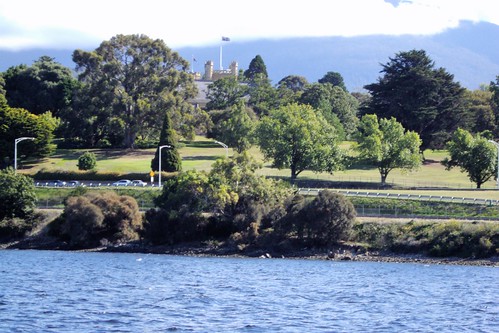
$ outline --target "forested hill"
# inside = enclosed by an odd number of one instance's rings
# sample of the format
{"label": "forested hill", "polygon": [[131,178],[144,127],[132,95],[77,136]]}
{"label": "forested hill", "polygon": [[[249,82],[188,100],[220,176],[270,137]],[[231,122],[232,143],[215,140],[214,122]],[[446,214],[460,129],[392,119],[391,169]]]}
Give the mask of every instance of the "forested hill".
{"label": "forested hill", "polygon": [[[437,67],[443,67],[467,88],[476,89],[483,83],[490,83],[499,73],[499,26],[487,23],[462,22],[459,27],[434,36],[373,36],[344,38],[340,37],[298,38],[279,40],[262,40],[247,42],[239,42],[233,38],[231,42],[223,42],[223,65],[226,69],[232,60],[237,60],[241,69],[246,69],[253,58],[258,54],[262,56],[271,79],[274,84],[287,75],[302,75],[312,82],[316,81],[329,71],[341,72],[349,91],[360,91],[365,84],[374,82],[378,78],[381,65],[385,63],[398,52],[413,49],[424,49],[435,62]],[[42,55],[49,55],[66,66],[74,69],[74,64],[71,60],[72,50],[54,50],[40,49],[18,52],[0,51],[0,71],[4,71],[9,67],[23,63],[29,65]],[[215,68],[219,68],[219,45],[206,47],[182,48],[177,50],[183,57],[190,61],[195,58],[194,71],[204,72],[203,65],[208,60],[214,60]]]}

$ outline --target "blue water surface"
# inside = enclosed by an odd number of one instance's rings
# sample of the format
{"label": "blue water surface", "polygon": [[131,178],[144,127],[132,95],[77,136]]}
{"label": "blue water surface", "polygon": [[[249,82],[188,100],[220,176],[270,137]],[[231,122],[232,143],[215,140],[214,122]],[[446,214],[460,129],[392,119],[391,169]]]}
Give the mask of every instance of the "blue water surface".
{"label": "blue water surface", "polygon": [[328,261],[318,260],[216,258],[202,258],[164,255],[43,251],[0,250],[0,332],[286,332],[499,332],[499,269],[491,267]]}

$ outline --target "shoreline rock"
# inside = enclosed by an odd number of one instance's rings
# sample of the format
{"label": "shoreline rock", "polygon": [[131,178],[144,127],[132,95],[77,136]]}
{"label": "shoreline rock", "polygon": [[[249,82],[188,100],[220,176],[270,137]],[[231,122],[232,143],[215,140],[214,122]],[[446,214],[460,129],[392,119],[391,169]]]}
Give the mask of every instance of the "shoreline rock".
{"label": "shoreline rock", "polygon": [[350,246],[337,246],[333,249],[291,249],[287,251],[273,251],[261,248],[247,249],[241,251],[236,248],[227,246],[212,246],[198,243],[190,244],[181,244],[173,246],[163,245],[154,246],[137,243],[126,243],[82,249],[71,248],[65,243],[56,241],[47,237],[29,237],[20,240],[7,242],[0,242],[0,249],[35,250],[52,250],[67,251],[121,253],[144,253],[201,257],[225,257],[271,259],[299,259],[362,262],[405,263],[413,263],[429,265],[457,265],[476,266],[499,267],[499,256],[478,259],[474,258],[445,257],[441,258],[432,257],[417,253],[399,253],[375,251],[371,252]]}

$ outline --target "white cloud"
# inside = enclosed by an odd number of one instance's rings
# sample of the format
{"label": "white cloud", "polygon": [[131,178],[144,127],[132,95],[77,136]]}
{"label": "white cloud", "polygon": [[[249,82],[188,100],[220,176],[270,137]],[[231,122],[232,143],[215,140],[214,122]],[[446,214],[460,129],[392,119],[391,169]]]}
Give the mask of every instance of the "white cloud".
{"label": "white cloud", "polygon": [[222,0],[205,1],[201,0],[179,1],[143,0],[139,2],[128,0],[89,0],[82,2],[63,0],[19,0],[0,2],[0,49],[16,49],[33,47],[94,48],[101,42],[117,34],[129,34],[142,33],[154,38],[161,38],[172,48],[219,43],[221,36],[229,36],[233,41],[266,38],[276,38],[306,36],[353,36],[375,34],[433,34],[458,25],[460,20],[483,21],[499,24],[499,13],[496,9],[496,0],[402,0],[395,6],[383,0],[248,0],[244,1]]}

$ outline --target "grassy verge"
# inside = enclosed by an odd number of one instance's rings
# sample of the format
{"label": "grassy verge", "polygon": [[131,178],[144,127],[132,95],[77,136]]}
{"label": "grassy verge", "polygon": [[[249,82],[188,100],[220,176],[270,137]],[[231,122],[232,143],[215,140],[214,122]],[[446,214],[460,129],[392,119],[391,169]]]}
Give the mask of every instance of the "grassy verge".
{"label": "grassy verge", "polygon": [[[149,180],[150,163],[155,151],[154,149],[119,150],[115,149],[95,149],[90,151],[95,152],[97,159],[96,173],[77,171],[77,159],[86,150],[64,149],[58,149],[55,154],[48,158],[24,164],[21,172],[34,176],[38,179],[89,179],[93,177],[98,179],[111,178],[105,180],[126,178]],[[387,180],[389,189],[438,188],[452,189],[450,191],[473,191],[475,186],[468,180],[467,176],[456,169],[448,171],[440,164],[441,160],[447,156],[447,151],[425,151],[426,162],[419,170],[409,173],[394,169],[389,175]],[[333,174],[304,171],[298,176],[298,182],[305,186],[316,187],[349,188],[379,188],[380,177],[377,169],[357,165]],[[182,160],[183,170],[209,170],[216,159],[225,156],[225,149],[208,139],[199,137],[196,141],[181,143],[179,150]],[[264,161],[263,156],[258,148],[254,147],[249,151],[256,159],[263,162],[263,168],[257,172],[266,176],[288,179],[290,174],[288,169],[279,170],[272,167],[269,162]],[[490,180],[481,187],[491,190],[496,188],[495,180]],[[345,142],[342,146],[346,149],[353,143]],[[499,199],[498,195],[490,199]]]}
{"label": "grassy verge", "polygon": [[499,219],[499,206],[494,206],[445,202],[436,202],[413,200],[406,200],[375,198],[349,197],[359,214],[387,215],[400,216],[426,216],[433,217],[462,218],[482,218]]}
{"label": "grassy verge", "polygon": [[39,208],[64,208],[64,201],[69,196],[76,195],[80,195],[88,191],[113,191],[121,195],[127,195],[136,199],[141,209],[146,209],[154,207],[153,199],[160,194],[159,193],[158,189],[146,188],[72,188],[36,188],[37,204]]}

